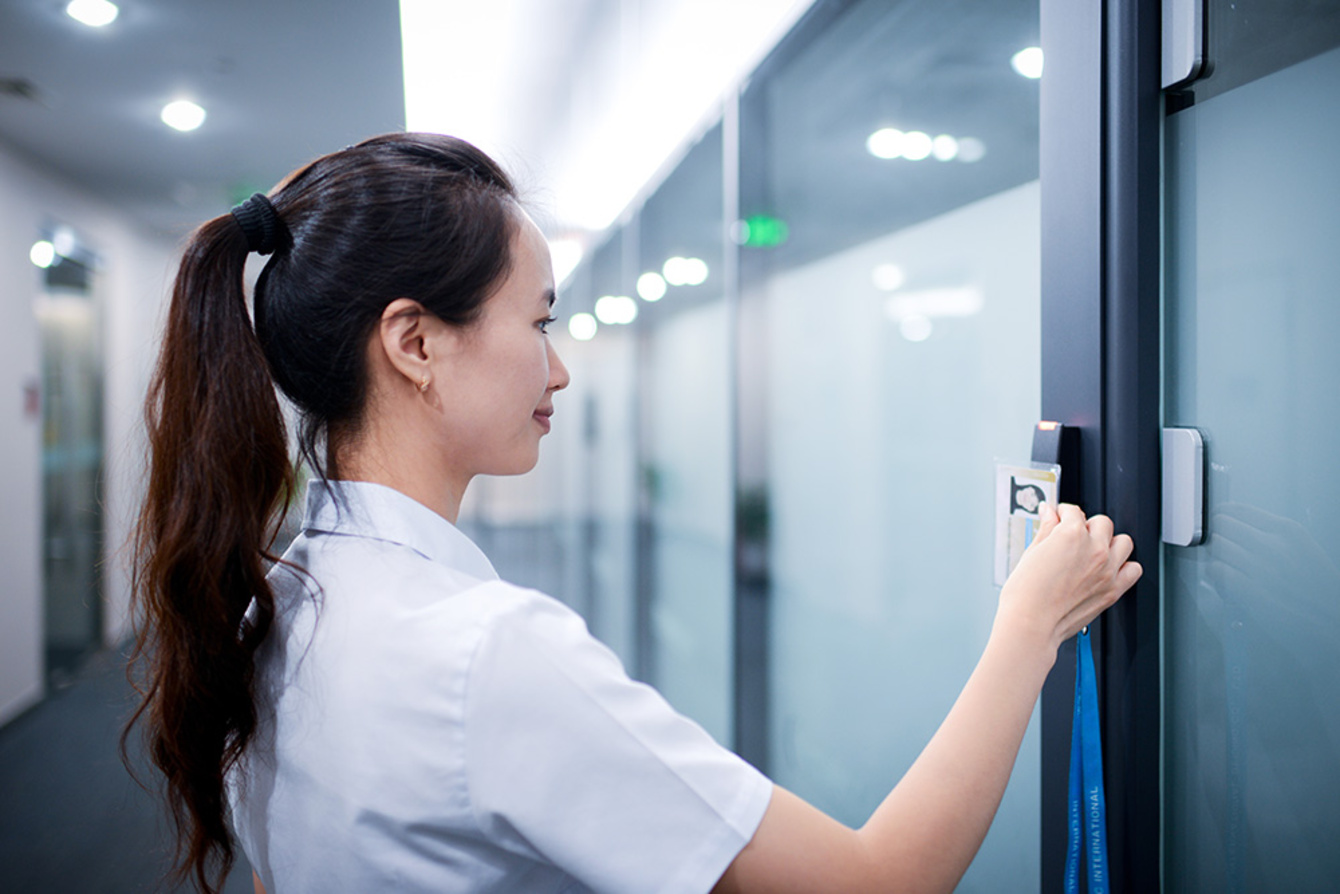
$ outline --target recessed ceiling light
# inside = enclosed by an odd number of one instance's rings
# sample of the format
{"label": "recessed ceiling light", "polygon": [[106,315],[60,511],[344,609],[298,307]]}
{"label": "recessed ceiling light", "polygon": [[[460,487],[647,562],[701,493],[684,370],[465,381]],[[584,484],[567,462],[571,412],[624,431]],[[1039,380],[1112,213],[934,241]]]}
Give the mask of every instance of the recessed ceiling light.
{"label": "recessed ceiling light", "polygon": [[30,259],[33,264],[40,268],[49,268],[54,264],[56,257],[56,253],[54,245],[50,241],[42,240],[33,245],[30,251]]}
{"label": "recessed ceiling light", "polygon": [[867,149],[874,156],[884,159],[892,159],[897,158],[901,155],[904,135],[902,131],[895,128],[885,127],[876,131],[869,136],[866,143]]}
{"label": "recessed ceiling light", "polygon": [[119,11],[118,7],[107,0],[72,0],[66,7],[66,14],[83,24],[92,27],[102,27],[108,25],[117,18]]}
{"label": "recessed ceiling light", "polygon": [[644,272],[638,279],[636,283],[636,289],[640,297],[649,302],[656,302],[667,293],[667,284],[665,280],[658,272]]}
{"label": "recessed ceiling light", "polygon": [[594,337],[598,328],[597,321],[590,313],[575,313],[569,320],[568,329],[573,338],[580,341],[588,341]]}
{"label": "recessed ceiling light", "polygon": [[638,314],[638,305],[631,297],[622,295],[605,295],[596,300],[594,311],[596,318],[599,322],[608,325],[617,325],[628,324],[634,321]]}
{"label": "recessed ceiling light", "polygon": [[179,100],[166,104],[161,113],[161,118],[164,123],[181,132],[193,131],[202,125],[206,116],[205,110],[195,103],[188,100]]}

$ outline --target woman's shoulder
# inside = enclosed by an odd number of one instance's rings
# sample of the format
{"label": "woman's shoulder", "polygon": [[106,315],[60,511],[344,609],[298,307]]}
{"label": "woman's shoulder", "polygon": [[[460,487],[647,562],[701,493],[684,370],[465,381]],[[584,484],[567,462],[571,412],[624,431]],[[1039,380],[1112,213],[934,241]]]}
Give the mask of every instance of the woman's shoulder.
{"label": "woman's shoulder", "polygon": [[427,556],[406,545],[353,537],[299,537],[269,576],[281,606],[299,607],[311,603],[319,614],[336,614],[364,629],[391,627],[402,628],[411,642],[449,629],[457,640],[468,631],[482,637],[496,628],[560,631],[585,635],[586,627],[580,616],[560,601],[544,593],[495,578],[482,578]]}

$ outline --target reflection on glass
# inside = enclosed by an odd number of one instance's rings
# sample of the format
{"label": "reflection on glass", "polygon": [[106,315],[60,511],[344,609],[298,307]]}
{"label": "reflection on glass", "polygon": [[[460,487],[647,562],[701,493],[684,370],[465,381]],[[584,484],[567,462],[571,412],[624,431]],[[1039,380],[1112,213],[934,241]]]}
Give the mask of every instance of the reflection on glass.
{"label": "reflection on glass", "polygon": [[720,268],[722,221],[722,144],[720,127],[714,128],[689,152],[680,166],[648,200],[639,218],[639,268],[659,269],[670,288],[664,299],[647,305],[639,321],[643,334],[641,409],[643,482],[647,513],[644,585],[649,607],[650,679],[672,703],[728,746],[734,740],[732,711],[733,637],[732,477],[730,329],[719,277],[709,275]]}
{"label": "reflection on glass", "polygon": [[[1168,118],[1169,272],[1166,424],[1199,427],[1207,441],[1207,543],[1196,548],[1165,548],[1165,815],[1167,891],[1331,891],[1340,872],[1340,710],[1340,499],[1340,470],[1334,458],[1340,418],[1334,383],[1340,382],[1340,305],[1333,298],[1340,272],[1339,174],[1332,160],[1340,132],[1340,48],[1230,89],[1198,91],[1196,104]],[[1287,58],[1302,48],[1276,39],[1274,52]],[[1310,45],[1316,34],[1293,24],[1299,43]],[[1242,73],[1242,60],[1227,58],[1226,71]]]}
{"label": "reflection on glass", "polygon": [[1044,64],[1043,50],[1039,47],[1028,47],[1018,52],[1011,57],[1011,66],[1021,76],[1032,79],[1037,79],[1042,76]]}
{"label": "reflection on glass", "polygon": [[965,137],[958,140],[957,160],[967,163],[976,163],[986,156],[986,147],[983,141],[974,137]]}
{"label": "reflection on glass", "polygon": [[942,134],[933,139],[931,153],[938,161],[951,161],[958,155],[958,142],[953,136]]}
{"label": "reflection on glass", "polygon": [[[768,565],[770,620],[770,770],[776,780],[848,824],[860,825],[921,751],[949,710],[987,639],[995,608],[992,566],[993,460],[1026,458],[1039,409],[1038,87],[1005,69],[1011,54],[1038,41],[1037,4],[989,1],[896,5],[869,0],[852,4],[746,93],[742,117],[742,216],[769,215],[787,222],[791,237],[779,245],[741,250],[744,298],[758,301],[766,334],[760,399],[766,402]],[[1040,760],[1036,725],[1030,729],[999,815],[959,891],[1038,890]]]}
{"label": "reflection on glass", "polygon": [[891,263],[876,264],[872,271],[872,281],[877,289],[884,291],[892,291],[901,287],[906,282],[906,276],[901,267]]}
{"label": "reflection on glass", "polygon": [[[620,655],[631,674],[641,674],[646,659],[639,651],[637,596],[637,525],[636,492],[635,425],[636,339],[628,326],[603,327],[582,353],[580,383],[568,399],[585,405],[583,471],[587,484],[585,499],[588,525],[585,560],[589,563],[588,620],[593,632]],[[617,230],[593,255],[585,294],[577,299],[592,308],[596,296],[621,293],[628,279],[624,261],[625,234]]]}

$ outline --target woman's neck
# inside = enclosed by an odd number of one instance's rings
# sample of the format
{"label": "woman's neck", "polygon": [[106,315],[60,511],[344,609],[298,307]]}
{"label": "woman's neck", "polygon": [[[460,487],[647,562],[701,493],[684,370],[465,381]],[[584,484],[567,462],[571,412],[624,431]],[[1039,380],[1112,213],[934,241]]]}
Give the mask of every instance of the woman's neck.
{"label": "woman's neck", "polygon": [[440,451],[431,449],[432,440],[402,430],[392,435],[385,427],[372,424],[338,449],[334,468],[339,479],[374,482],[399,491],[436,512],[454,525],[457,521],[462,498],[470,480],[453,474]]}

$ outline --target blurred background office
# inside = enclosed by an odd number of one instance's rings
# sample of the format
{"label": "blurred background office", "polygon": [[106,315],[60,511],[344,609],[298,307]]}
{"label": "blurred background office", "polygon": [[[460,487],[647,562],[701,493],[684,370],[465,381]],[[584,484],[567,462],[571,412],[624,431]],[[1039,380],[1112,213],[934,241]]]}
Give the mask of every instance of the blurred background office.
{"label": "blurred background office", "polygon": [[[440,129],[475,141],[515,171],[553,245],[561,296],[555,343],[573,372],[537,471],[524,479],[476,481],[461,520],[507,578],[539,587],[577,607],[631,669],[726,743],[846,822],[859,823],[917,754],[962,683],[992,619],[989,458],[1024,452],[1037,401],[1037,4],[643,0],[178,3],[9,0],[0,9],[0,220],[4,409],[0,454],[5,582],[0,670],[1,747],[56,757],[24,782],[7,781],[5,868],[11,879],[104,874],[108,840],[128,873],[138,847],[150,879],[160,840],[119,841],[110,815],[80,823],[80,844],[66,823],[86,805],[90,760],[122,784],[105,736],[97,756],[44,740],[47,708],[90,687],[121,708],[127,695],[108,681],[129,628],[126,553],[144,460],[140,409],[171,267],[188,230],[318,154],[390,129]],[[1036,876],[1036,756],[1024,760],[984,859],[983,879]],[[942,545],[935,531],[945,513],[956,516],[963,542]]]}
{"label": "blurred background office", "polygon": [[[848,824],[861,824],[935,731],[985,643],[993,615],[994,460],[1026,461],[1043,404],[1040,0],[232,0],[0,0],[0,878],[6,891],[147,891],[163,867],[165,840],[152,803],[118,764],[114,740],[132,698],[120,666],[130,628],[127,547],[145,464],[141,409],[170,277],[188,231],[315,156],[387,130],[442,130],[477,142],[515,173],[552,249],[560,295],[553,341],[572,373],[536,470],[525,478],[476,480],[460,520],[506,578],[547,591],[575,607],[636,676],[781,783]],[[1282,869],[1241,844],[1255,833],[1241,792],[1255,772],[1234,694],[1244,677],[1216,652],[1221,640],[1268,658],[1190,607],[1167,619],[1179,660],[1168,666],[1169,704],[1209,699],[1198,726],[1167,730],[1169,890],[1239,890],[1266,867],[1305,886],[1313,863]],[[1042,887],[1041,738],[1035,716],[996,822],[959,891],[1034,891]],[[1306,30],[1274,19],[1274,57],[1219,68],[1202,105],[1169,107],[1175,136],[1237,101],[1233,89],[1297,64],[1320,66],[1299,96],[1325,96],[1340,66],[1337,3],[1319,3]],[[1306,367],[1289,381],[1333,382],[1317,349],[1337,321],[1314,304],[1313,323],[1281,329],[1278,355]],[[1285,465],[1292,441],[1210,471],[1214,499],[1234,475],[1241,500]],[[1195,257],[1172,240],[1171,334],[1194,328]],[[1219,579],[1232,558],[1212,545],[1169,555],[1180,580]],[[1329,792],[1338,780],[1334,722],[1312,718],[1324,735],[1298,750]],[[1239,374],[1200,398],[1202,410],[1277,390],[1265,371]],[[1332,592],[1336,551],[1320,546],[1300,592]],[[1312,203],[1293,210],[1307,232],[1336,234],[1335,214]],[[1180,227],[1196,212],[1188,175],[1168,212]],[[1190,371],[1168,394],[1170,414],[1192,407]],[[1203,761],[1202,736],[1225,738],[1233,759]],[[1322,662],[1336,625],[1324,619],[1307,654]],[[1202,338],[1201,358],[1231,340],[1217,329]],[[1279,575],[1266,557],[1242,588]],[[1199,263],[1246,254],[1205,246]],[[1320,391],[1301,405],[1335,416]],[[1194,171],[1194,139],[1173,160]],[[1241,14],[1210,0],[1227,28]],[[1326,539],[1309,508],[1296,521]],[[228,890],[250,890],[243,864]],[[1280,795],[1281,818],[1301,802]]]}

